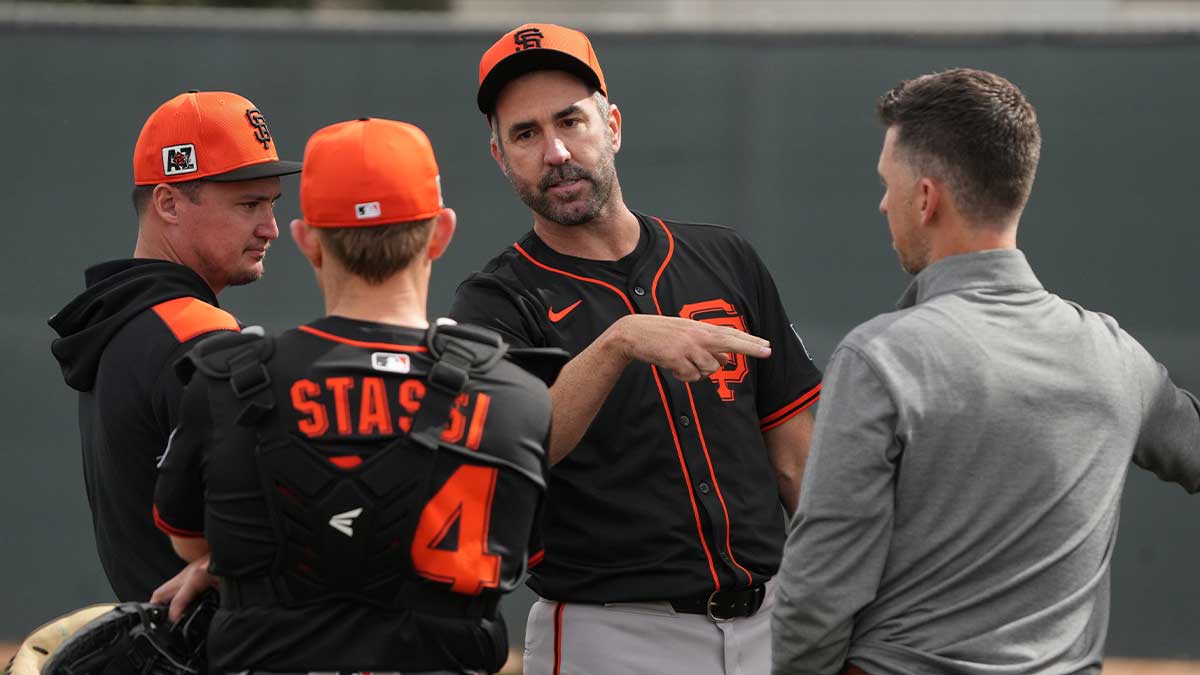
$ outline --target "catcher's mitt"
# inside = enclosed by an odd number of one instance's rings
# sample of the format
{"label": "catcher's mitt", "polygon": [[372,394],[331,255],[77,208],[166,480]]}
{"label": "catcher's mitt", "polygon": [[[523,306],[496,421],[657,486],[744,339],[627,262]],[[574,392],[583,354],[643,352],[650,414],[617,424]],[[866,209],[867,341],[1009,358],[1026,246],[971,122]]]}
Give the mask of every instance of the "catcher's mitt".
{"label": "catcher's mitt", "polygon": [[43,666],[55,649],[87,623],[113,609],[115,604],[102,604],[87,607],[59,617],[38,628],[26,638],[0,675],[40,675]]}
{"label": "catcher's mitt", "polygon": [[[126,603],[115,606],[90,621],[61,641],[40,664],[33,664],[33,670],[19,670],[16,657],[11,665],[11,675],[199,675],[205,671],[205,645],[208,629],[216,604],[212,596],[206,596],[195,603],[177,624],[173,625],[167,620],[167,606],[144,603]],[[53,622],[45,628],[56,626]]]}

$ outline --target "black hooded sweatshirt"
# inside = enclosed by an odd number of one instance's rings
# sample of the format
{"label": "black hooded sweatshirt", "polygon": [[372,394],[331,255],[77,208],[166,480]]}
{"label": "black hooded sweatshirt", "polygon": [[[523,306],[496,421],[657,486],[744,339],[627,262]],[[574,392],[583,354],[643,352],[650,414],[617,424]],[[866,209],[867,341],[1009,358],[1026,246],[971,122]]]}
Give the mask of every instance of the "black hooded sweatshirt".
{"label": "black hooded sweatshirt", "polygon": [[157,459],[163,454],[175,425],[183,387],[172,367],[197,341],[217,330],[239,330],[235,317],[218,308],[216,296],[197,272],[171,261],[125,258],[90,267],[85,274],[86,290],[48,321],[61,337],[53,341],[50,349],[61,366],[66,383],[79,392],[79,418],[85,482],[100,560],[117,597],[120,601],[147,601],[155,588],[180,571],[185,564],[173,551],[168,538],[154,525],[153,500]]}

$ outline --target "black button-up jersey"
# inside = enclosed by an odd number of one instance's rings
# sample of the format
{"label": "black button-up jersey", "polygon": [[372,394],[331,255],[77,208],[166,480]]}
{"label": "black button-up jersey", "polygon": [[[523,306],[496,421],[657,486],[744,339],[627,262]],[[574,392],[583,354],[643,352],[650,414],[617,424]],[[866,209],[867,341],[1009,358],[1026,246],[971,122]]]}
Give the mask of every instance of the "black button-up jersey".
{"label": "black button-up jersey", "polygon": [[688,385],[642,362],[627,367],[577,448],[553,468],[542,530],[544,550],[531,570],[530,586],[545,598],[581,602],[660,600],[761,583],[777,573],[785,531],[777,486],[762,433],[787,421],[819,398],[820,374],[791,326],[771,276],[750,245],[728,227],[671,222],[638,214],[643,233],[635,251],[619,261],[591,261],[558,254],[530,232],[460,285],[450,315],[497,330],[518,346],[559,347],[577,355],[622,315],[636,313],[678,316],[738,328],[772,341],[772,357],[762,361],[740,356],[707,379]]}
{"label": "black button-up jersey", "polygon": [[[323,467],[318,471],[273,473],[259,445],[270,438],[254,425],[235,422],[246,404],[235,397],[229,381],[197,372],[185,390],[180,419],[162,463],[155,493],[156,521],[175,536],[206,536],[211,548],[211,571],[243,588],[287,588],[291,594],[259,597],[243,605],[226,606],[224,597],[209,636],[210,665],[215,672],[258,670],[279,672],[474,669],[492,672],[502,666],[508,650],[503,624],[485,614],[460,614],[457,608],[476,597],[494,607],[495,597],[516,587],[526,568],[528,545],[544,490],[551,404],[545,382],[507,359],[471,378],[451,409],[440,441],[458,448],[433,451],[400,440],[412,429],[428,391],[431,357],[424,341],[426,331],[329,316],[277,336],[268,365],[272,410],[260,424],[282,425],[277,463]],[[320,586],[321,579],[342,584],[332,591]],[[415,612],[407,597],[422,600]],[[311,589],[307,597],[296,596],[297,589]]]}

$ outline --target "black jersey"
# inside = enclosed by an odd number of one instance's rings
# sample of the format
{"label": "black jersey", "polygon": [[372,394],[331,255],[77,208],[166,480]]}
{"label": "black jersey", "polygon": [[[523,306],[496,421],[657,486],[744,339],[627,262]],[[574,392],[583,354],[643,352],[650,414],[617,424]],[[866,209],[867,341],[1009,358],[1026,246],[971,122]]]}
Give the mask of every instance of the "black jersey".
{"label": "black jersey", "polygon": [[[205,536],[211,548],[211,572],[223,578],[222,602],[209,636],[210,665],[215,671],[418,671],[440,669],[498,670],[507,655],[506,631],[494,611],[496,599],[520,583],[535,515],[544,491],[551,402],[544,382],[507,359],[471,377],[460,395],[455,392],[439,442],[420,448],[412,441],[424,407],[435,395],[424,331],[329,316],[274,338],[264,417],[252,425],[240,421],[247,404],[236,396],[230,382],[197,371],[185,391],[180,421],[160,468],[155,507],[160,527],[177,536]],[[285,469],[315,463],[322,469],[285,477],[265,459],[272,442],[264,424],[278,424],[284,447],[271,450]],[[351,483],[362,487],[345,502],[343,493]],[[322,512],[320,505],[339,498],[341,505]],[[322,486],[324,473],[340,476]],[[347,569],[341,556],[359,560]],[[314,510],[320,518],[299,519]]]}
{"label": "black jersey", "polygon": [[762,361],[740,356],[707,379],[688,385],[642,362],[629,365],[577,447],[552,470],[542,530],[544,550],[531,570],[530,586],[543,597],[562,601],[601,602],[673,599],[762,583],[777,572],[785,533],[779,494],[762,433],[785,422],[818,399],[821,377],[791,325],[770,275],[750,245],[726,227],[671,222],[638,214],[642,234],[636,250],[619,261],[590,261],[556,253],[531,231],[460,285],[451,312],[454,318],[491,327],[519,346],[558,347],[577,355],[622,315],[637,313],[685,317],[747,331],[771,341],[772,357]]}
{"label": "black jersey", "polygon": [[85,482],[101,564],[116,595],[121,601],[148,601],[153,590],[180,571],[185,563],[173,552],[169,540],[154,525],[151,514],[157,462],[175,425],[183,388],[173,370],[173,364],[203,338],[217,331],[238,330],[236,319],[218,307],[216,297],[203,279],[189,268],[167,261],[129,258],[96,265],[86,270],[86,290],[48,321],[61,337],[51,344],[67,384],[79,392],[79,421]]}

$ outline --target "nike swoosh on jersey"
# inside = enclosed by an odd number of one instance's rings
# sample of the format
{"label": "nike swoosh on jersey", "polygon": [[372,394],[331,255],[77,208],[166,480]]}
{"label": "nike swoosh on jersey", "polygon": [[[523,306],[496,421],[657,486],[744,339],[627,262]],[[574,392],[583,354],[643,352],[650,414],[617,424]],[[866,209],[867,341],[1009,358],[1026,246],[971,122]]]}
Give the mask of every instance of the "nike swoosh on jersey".
{"label": "nike swoosh on jersey", "polygon": [[579,300],[558,312],[554,311],[552,307],[548,309],[548,317],[551,323],[558,323],[582,303],[582,299]]}

